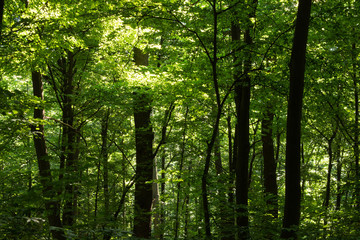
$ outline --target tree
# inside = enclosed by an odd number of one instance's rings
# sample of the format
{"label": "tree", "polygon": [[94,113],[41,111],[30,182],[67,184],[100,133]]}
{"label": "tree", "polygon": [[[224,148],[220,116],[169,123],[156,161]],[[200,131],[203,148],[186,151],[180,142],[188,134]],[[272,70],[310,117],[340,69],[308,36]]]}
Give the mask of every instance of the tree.
{"label": "tree", "polygon": [[[48,156],[47,149],[44,134],[44,125],[40,122],[44,120],[44,110],[39,104],[34,110],[34,120],[39,122],[32,124],[32,130],[34,142],[37,157],[40,179],[41,177],[41,183],[43,190],[43,197],[45,202],[45,206],[53,238],[57,240],[64,240],[66,239],[64,231],[62,227],[62,223],[60,217],[60,202],[57,200],[56,195],[57,192],[53,184],[53,178],[51,172],[49,154]],[[43,90],[42,77],[40,73],[35,70],[32,74],[32,79],[34,96],[38,97],[41,102],[44,99],[43,94]]]}
{"label": "tree", "polygon": [[2,37],[2,30],[3,20],[4,10],[5,0],[0,0],[0,40]]}
{"label": "tree", "polygon": [[272,126],[274,118],[273,109],[270,102],[268,106],[264,112],[264,117],[262,121],[262,130],[261,128],[263,150],[264,166],[264,190],[266,202],[269,206],[269,214],[271,214],[273,218],[278,218],[278,201],[277,178],[276,167],[277,163],[276,163],[274,146]]}
{"label": "tree", "polygon": [[285,239],[297,238],[296,232],[299,225],[300,217],[301,187],[300,189],[300,146],[301,130],[302,104],[304,84],[306,47],[310,20],[311,0],[299,0],[298,10],[295,28],[290,64],[290,90],[288,104],[286,148],[286,169],[285,204],[283,226],[281,237]]}
{"label": "tree", "polygon": [[[134,236],[147,239],[151,237],[151,217],[152,195],[152,186],[149,182],[153,180],[153,141],[154,135],[152,130],[150,117],[152,109],[151,106],[151,95],[144,89],[139,89],[134,92],[134,114],[135,128],[136,150],[136,166],[135,189],[134,214]],[[146,66],[148,65],[148,55],[144,53],[138,48],[134,48],[134,52],[135,64]]]}
{"label": "tree", "polygon": [[[49,238],[98,239],[158,238],[163,239],[250,239],[302,238],[322,240],[333,239],[357,239],[359,235],[357,203],[358,187],[358,101],[359,31],[356,27],[359,21],[358,1],[314,1],[311,7],[312,21],[306,48],[304,44],[305,35],[299,31],[307,25],[302,23],[301,2],[296,25],[297,1],[245,0],[213,0],[179,1],[170,0],[72,1],[10,1],[5,1],[0,49],[0,239],[20,239],[33,240]],[[288,61],[291,60],[291,80],[286,141],[286,104],[289,87]],[[303,84],[304,57],[306,51],[306,80]],[[46,96],[43,101],[37,91]]]}

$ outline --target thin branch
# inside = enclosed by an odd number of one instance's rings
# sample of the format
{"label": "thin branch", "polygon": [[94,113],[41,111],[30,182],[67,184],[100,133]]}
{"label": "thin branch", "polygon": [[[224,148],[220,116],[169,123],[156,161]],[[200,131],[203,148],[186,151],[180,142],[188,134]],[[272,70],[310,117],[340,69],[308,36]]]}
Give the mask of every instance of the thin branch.
{"label": "thin branch", "polygon": [[175,22],[177,22],[179,24],[188,31],[194,34],[199,41],[205,52],[208,58],[212,65],[214,60],[212,59],[209,51],[202,39],[196,31],[191,29],[188,27],[178,19],[176,15],[169,11],[168,12],[169,14],[175,18]]}
{"label": "thin branch", "polygon": [[123,155],[125,159],[134,171],[135,171],[135,167],[133,166],[131,162],[126,155],[123,149],[117,144],[115,140],[111,139],[109,139],[117,148]]}
{"label": "thin branch", "polygon": [[161,139],[153,154],[153,158],[155,158],[160,148],[165,142],[167,137],[166,133],[166,129],[168,125],[171,118],[172,113],[175,108],[175,106],[174,102],[171,102],[169,108],[165,113],[164,120],[164,125],[162,127],[162,134]]}
{"label": "thin branch", "polygon": [[61,110],[65,110],[63,108],[62,101],[63,103],[63,99],[62,97],[59,93],[59,91],[57,87],[55,79],[51,66],[47,63],[47,65],[49,72],[50,76],[49,79],[51,82],[52,87],[55,93],[56,98],[61,109]]}

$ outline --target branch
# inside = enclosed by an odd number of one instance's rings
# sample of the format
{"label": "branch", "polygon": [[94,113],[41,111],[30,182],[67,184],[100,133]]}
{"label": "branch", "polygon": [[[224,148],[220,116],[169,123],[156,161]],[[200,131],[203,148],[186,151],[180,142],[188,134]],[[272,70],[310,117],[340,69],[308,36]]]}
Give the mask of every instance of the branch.
{"label": "branch", "polygon": [[122,193],[122,195],[119,202],[118,207],[113,216],[114,220],[116,220],[124,204],[126,195],[133,185],[134,185],[135,181],[135,175],[134,175],[131,180],[131,181],[125,188]]}
{"label": "branch", "polygon": [[162,127],[162,132],[161,139],[157,147],[156,148],[155,152],[153,154],[153,159],[156,156],[160,148],[165,142],[167,137],[166,134],[166,129],[168,125],[171,118],[172,113],[175,108],[174,102],[171,102],[168,110],[165,111],[164,122],[163,126]]}
{"label": "branch", "polygon": [[109,139],[117,148],[123,155],[125,159],[134,171],[135,171],[135,167],[131,164],[131,162],[126,155],[124,151],[113,139]]}
{"label": "branch", "polygon": [[44,119],[47,119],[52,120],[58,123],[60,123],[60,124],[69,128],[76,132],[76,133],[80,135],[80,136],[83,140],[86,146],[87,146],[87,142],[85,138],[81,133],[79,130],[79,128],[75,128],[75,127],[68,124],[62,121],[51,117],[46,117],[45,115]]}
{"label": "branch", "polygon": [[205,52],[208,58],[211,63],[212,65],[214,60],[215,59],[212,59],[210,54],[208,50],[203,41],[199,35],[195,30],[193,30],[188,27],[178,19],[176,15],[169,11],[168,12],[169,14],[175,18],[175,20],[174,21],[181,25],[184,28],[188,31],[194,34],[199,41]]}
{"label": "branch", "polygon": [[[57,88],[55,79],[52,69],[48,63],[47,64],[47,68],[48,66],[50,76],[49,79],[51,82],[52,87],[55,93],[56,98],[61,109],[62,111],[63,109],[62,100],[63,100],[60,94],[60,98],[59,96],[59,90]],[[61,98],[61,100],[59,99]]]}

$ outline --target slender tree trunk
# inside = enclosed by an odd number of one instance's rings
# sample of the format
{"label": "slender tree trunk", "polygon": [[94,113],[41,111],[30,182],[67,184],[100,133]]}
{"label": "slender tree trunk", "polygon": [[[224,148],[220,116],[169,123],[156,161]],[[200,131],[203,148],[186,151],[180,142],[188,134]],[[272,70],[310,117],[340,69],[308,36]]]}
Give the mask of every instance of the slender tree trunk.
{"label": "slender tree trunk", "polygon": [[[249,159],[249,163],[248,178],[248,188],[250,189],[252,181],[253,172],[255,159],[256,159],[256,140],[254,136],[254,140],[253,143],[249,148],[249,156],[250,154],[250,149],[252,149],[251,159]],[[257,127],[255,127],[254,134],[252,135],[256,136]],[[260,173],[261,179],[263,174],[261,173],[261,175]],[[262,168],[261,170],[263,170]],[[261,180],[262,182],[262,179]]]}
{"label": "slender tree trunk", "polygon": [[2,38],[2,30],[3,20],[4,10],[5,0],[0,0],[0,41]]}
{"label": "slender tree trunk", "polygon": [[217,54],[218,48],[217,50],[218,21],[217,4],[217,0],[212,0],[213,25],[214,28],[213,33],[213,55],[210,61],[212,66],[212,73],[213,85],[216,98],[216,105],[217,111],[215,122],[210,140],[207,145],[206,154],[205,165],[202,177],[202,192],[203,208],[205,231],[206,239],[210,239],[212,238],[210,222],[210,212],[207,189],[209,168],[210,168],[210,163],[212,152],[213,147],[215,143],[219,126],[222,110],[221,102],[220,97],[220,92],[218,84],[217,65]]}
{"label": "slender tree trunk", "polygon": [[238,227],[238,238],[242,240],[243,239],[249,239],[249,229],[248,208],[247,210],[248,202],[248,185],[249,163],[249,117],[250,93],[250,79],[247,75],[243,83],[241,95],[240,113],[238,116],[238,125],[239,131],[237,155],[236,164],[235,162],[236,170],[236,194],[237,216],[236,222]]}
{"label": "slender tree trunk", "polygon": [[[249,122],[250,100],[251,92],[250,94],[251,85],[249,72],[251,71],[251,53],[250,51],[253,40],[251,36],[251,31],[252,25],[249,19],[255,17],[256,8],[257,4],[257,0],[252,0],[252,9],[248,15],[248,25],[246,28],[244,35],[244,41],[248,48],[249,52],[248,52],[244,62],[244,69],[245,77],[241,80],[239,85],[235,89],[235,97],[238,99],[234,101],[237,105],[237,126],[238,138],[237,157],[235,165],[236,167],[236,195],[237,215],[236,222],[238,229],[238,240],[249,239],[249,227],[248,204],[249,167],[249,153],[250,149],[249,138]],[[233,38],[239,36],[233,36]]]}
{"label": "slender tree trunk", "polygon": [[[221,239],[224,240],[228,238],[229,237],[229,233],[230,231],[228,222],[229,216],[228,205],[224,204],[227,200],[227,193],[226,188],[220,187],[217,191],[217,197],[219,202],[218,205],[219,224]],[[217,177],[217,181],[219,186],[224,186],[226,183],[224,176],[224,170],[222,164],[221,150],[220,146],[221,146],[220,140],[219,131],[218,131],[216,139],[214,146],[214,151],[215,169]]]}
{"label": "slender tree trunk", "polygon": [[96,220],[98,209],[98,199],[100,188],[100,178],[101,172],[100,174],[101,168],[101,159],[99,159],[97,165],[97,174],[96,187],[95,191],[94,208],[94,216]]}
{"label": "slender tree trunk", "polygon": [[[186,111],[184,120],[183,133],[181,151],[180,160],[179,173],[178,178],[181,179],[182,175],[183,168],[185,157],[186,136],[187,132],[187,118],[189,109],[186,106]],[[175,233],[174,240],[176,240],[178,239],[179,231],[179,227],[180,221],[179,217],[180,205],[181,198],[180,200],[181,188],[181,184],[180,180],[177,184],[177,197],[176,201],[175,220],[175,230],[174,228]]]}
{"label": "slender tree trunk", "polygon": [[342,195],[341,190],[341,174],[342,170],[341,155],[341,147],[339,143],[336,150],[338,151],[338,153],[336,159],[336,181],[337,187],[336,185],[337,190],[336,197],[336,208],[334,208],[338,211],[340,211],[341,205],[341,199]]}
{"label": "slender tree trunk", "polygon": [[297,229],[299,225],[300,219],[301,187],[300,189],[300,150],[301,128],[302,108],[304,84],[306,47],[309,27],[311,6],[311,0],[299,0],[298,10],[294,36],[290,66],[290,91],[288,105],[287,127],[286,148],[285,185],[285,203],[283,223],[283,227],[281,237],[285,239],[297,239]]}
{"label": "slender tree trunk", "polygon": [[63,75],[62,89],[63,95],[62,100],[62,106],[63,138],[62,147],[65,158],[65,178],[64,176],[65,184],[65,196],[63,212],[63,224],[67,226],[73,226],[75,222],[77,209],[77,195],[75,187],[78,180],[77,171],[77,156],[78,158],[77,149],[77,130],[74,126],[74,111],[73,106],[74,102],[73,98],[75,93],[74,76],[76,71],[75,68],[75,63],[74,54],[68,50],[67,57],[60,59],[58,63]]}
{"label": "slender tree trunk", "polygon": [[153,221],[154,237],[158,239],[159,239],[160,234],[162,229],[160,224],[161,222],[161,216],[160,211],[161,207],[159,186],[158,179],[158,171],[156,159],[154,156],[153,174],[153,178],[154,182],[152,184],[152,190],[153,194],[152,198],[153,198],[152,204],[153,216]]}
{"label": "slender tree trunk", "polygon": [[[241,131],[240,118],[241,113],[242,91],[242,79],[240,79],[242,72],[242,62],[239,57],[239,51],[238,49],[240,44],[241,36],[241,32],[239,24],[237,22],[233,22],[231,28],[232,36],[232,40],[234,47],[233,54],[234,60],[233,58],[234,66],[234,81],[236,82],[234,92],[234,96],[236,111],[236,119],[234,143],[232,166],[235,177],[235,187],[236,191],[235,194],[236,206],[235,210],[236,214],[235,223],[238,228],[241,222],[239,218],[240,198],[240,190],[241,186],[240,179],[240,160],[239,162],[240,155],[239,151],[241,146],[240,145],[240,135]],[[246,187],[248,186],[247,181],[248,183],[248,173],[246,169]],[[235,239],[235,231],[230,238]]]}
{"label": "slender tree trunk", "polygon": [[[333,149],[332,144],[334,139],[335,139],[337,131],[337,129],[336,128],[332,135],[328,140],[328,148],[327,146],[329,160],[328,165],[327,181],[326,186],[325,196],[323,204],[324,207],[326,212],[329,206],[331,189],[331,178],[333,163]],[[325,215],[324,220],[324,225],[327,225],[327,218]]]}
{"label": "slender tree trunk", "polygon": [[264,169],[264,190],[266,202],[268,206],[268,213],[272,215],[273,218],[278,218],[278,195],[277,184],[276,167],[276,163],[274,153],[274,146],[272,132],[273,126],[273,119],[274,117],[273,108],[269,105],[265,111],[264,117],[262,121],[262,141],[263,147]]}
{"label": "slender tree trunk", "polygon": [[104,202],[104,214],[106,218],[109,216],[109,182],[108,175],[109,171],[108,166],[108,127],[109,123],[110,109],[107,109],[105,113],[101,122],[101,137],[102,141],[101,148],[101,156],[103,168],[103,182]]}
{"label": "slender tree trunk", "polygon": [[[40,182],[42,186],[42,190],[45,203],[46,214],[51,227],[56,227],[50,229],[52,235],[54,239],[59,240],[66,240],[66,239],[60,218],[60,203],[57,199],[56,189],[54,188],[53,183],[50,166],[50,162],[47,150],[44,134],[44,126],[40,123],[36,123],[31,126],[36,153],[39,171],[40,178]],[[43,100],[43,87],[41,73],[34,71],[32,74],[33,92],[35,96],[42,100]],[[40,106],[34,109],[34,119],[40,121],[44,120],[44,109]]]}
{"label": "slender tree trunk", "polygon": [[[109,182],[109,178],[108,157],[108,130],[110,113],[110,109],[108,107],[105,111],[105,112],[101,121],[101,140],[102,138],[100,157],[100,162],[102,162],[103,170],[103,183],[104,205],[104,215],[105,221],[104,228],[110,219],[110,214],[109,207],[110,203]],[[104,235],[104,239],[108,239],[107,235],[111,234],[110,231],[105,231]]]}
{"label": "slender tree trunk", "polygon": [[355,167],[355,182],[356,180],[355,189],[355,199],[357,207],[360,211],[360,184],[359,163],[360,154],[359,147],[359,101],[358,86],[357,73],[356,75],[357,69],[357,58],[356,54],[357,48],[355,43],[353,43],[352,46],[352,67],[353,72],[352,74],[354,90],[354,103],[355,107],[354,126],[355,126],[354,133],[354,144],[353,149],[354,147]]}
{"label": "slender tree trunk", "polygon": [[[162,168],[161,177],[162,181],[160,187],[160,194],[161,196],[165,196],[165,176],[166,178],[165,171],[166,164],[165,159],[166,161],[165,154],[165,149],[161,157],[161,170]],[[161,230],[160,234],[159,239],[162,240],[164,239],[164,235],[165,217],[165,213],[164,204],[162,204],[161,207],[161,211],[160,222]]]}
{"label": "slender tree trunk", "polygon": [[[153,141],[154,135],[152,129],[150,117],[152,109],[151,104],[151,99],[150,95],[147,91],[147,89],[140,89],[135,92],[133,97],[134,107],[135,132],[136,152],[136,167],[135,190],[134,215],[134,227],[133,232],[135,237],[149,239],[151,236],[151,216],[152,194],[152,185],[147,182],[152,181],[153,173]],[[140,49],[134,48],[134,56],[136,65],[148,66],[148,55],[143,53]]]}
{"label": "slender tree trunk", "polygon": [[233,187],[234,181],[234,177],[235,171],[233,161],[233,154],[232,133],[231,120],[231,116],[227,116],[228,138],[228,146],[229,144],[228,153],[228,162],[229,168],[228,181],[229,187],[227,190],[227,206],[224,210],[223,228],[221,234],[221,240],[232,240],[235,238],[234,229],[235,224],[234,211],[233,204],[234,206],[234,191]]}

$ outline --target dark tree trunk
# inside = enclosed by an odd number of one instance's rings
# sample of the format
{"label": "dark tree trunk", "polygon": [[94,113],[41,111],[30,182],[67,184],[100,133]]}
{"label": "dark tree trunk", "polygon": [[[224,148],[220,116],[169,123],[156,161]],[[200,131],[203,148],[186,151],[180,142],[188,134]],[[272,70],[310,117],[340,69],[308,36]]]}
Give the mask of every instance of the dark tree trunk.
{"label": "dark tree trunk", "polygon": [[238,239],[249,239],[249,228],[248,208],[248,184],[249,162],[249,116],[250,94],[250,79],[247,75],[242,83],[242,85],[240,111],[238,114],[238,140],[237,157],[235,165],[236,167],[236,201],[237,217],[236,221],[238,228]]}
{"label": "dark tree trunk", "polygon": [[65,160],[65,175],[64,179],[65,187],[65,196],[63,212],[63,224],[66,226],[72,226],[75,222],[77,210],[77,197],[76,188],[78,179],[77,172],[77,161],[78,156],[77,147],[78,141],[77,130],[74,125],[74,109],[73,109],[75,89],[74,79],[75,71],[75,63],[74,54],[68,50],[67,57],[59,60],[58,63],[63,75],[61,85],[62,93],[62,116],[63,128],[62,145],[63,153],[62,159]]}
{"label": "dark tree trunk", "polygon": [[[36,153],[39,171],[40,178],[40,182],[42,186],[43,196],[44,197],[46,213],[50,226],[55,227],[50,230],[54,239],[59,240],[66,240],[64,232],[60,218],[60,203],[57,199],[56,189],[54,189],[50,166],[49,155],[48,157],[47,148],[44,136],[44,127],[41,123],[36,123],[31,126]],[[34,96],[38,97],[39,99],[43,100],[43,91],[42,78],[40,72],[32,72],[32,76],[33,90]],[[40,106],[34,109],[34,119],[39,121],[44,120],[44,109]]]}
{"label": "dark tree trunk", "polygon": [[[230,211],[228,211],[228,205],[224,204],[227,200],[227,193],[226,188],[220,187],[217,191],[218,205],[219,225],[221,237],[222,240],[226,240],[229,236],[230,235],[229,216]],[[218,131],[216,139],[214,146],[214,156],[215,168],[217,177],[217,181],[219,186],[223,186],[226,184],[224,176],[224,170],[222,165],[221,150],[220,146],[221,146],[220,140],[219,131]]]}
{"label": "dark tree trunk", "polygon": [[212,76],[213,84],[216,100],[216,115],[215,122],[211,136],[210,140],[207,145],[205,163],[204,169],[202,177],[202,199],[204,219],[205,231],[206,239],[212,239],[210,220],[210,209],[209,205],[207,185],[208,185],[208,175],[210,167],[210,163],[212,152],[213,147],[215,143],[219,126],[222,110],[222,106],[220,98],[220,92],[218,84],[217,65],[217,55],[218,47],[217,49],[218,25],[217,0],[212,0],[213,25],[214,29],[213,30],[213,54],[212,59],[208,56],[211,63],[212,69]]}
{"label": "dark tree trunk", "polygon": [[356,72],[357,72],[356,54],[357,50],[356,45],[354,42],[352,45],[352,67],[353,72],[352,74],[354,90],[354,103],[355,107],[354,126],[355,126],[354,133],[354,142],[353,149],[354,147],[355,167],[355,182],[356,180],[355,189],[355,199],[357,207],[360,211],[360,184],[359,163],[360,156],[359,145],[359,104],[358,83],[357,76]]}
{"label": "dark tree trunk", "polygon": [[102,141],[101,148],[101,157],[103,165],[103,182],[104,202],[104,213],[105,217],[108,217],[109,213],[109,186],[108,171],[109,173],[108,164],[108,129],[109,121],[110,111],[108,108],[105,113],[101,122],[101,137]]}
{"label": "dark tree trunk", "polygon": [[[103,169],[103,183],[104,205],[104,210],[105,226],[110,219],[109,204],[110,204],[109,183],[109,179],[108,174],[109,176],[108,159],[108,131],[110,112],[110,108],[106,109],[102,119],[101,120],[101,140],[102,138],[101,149],[100,158],[102,163]],[[106,235],[108,235],[112,233],[109,231],[105,231],[104,235],[104,239],[109,239],[111,238]]]}
{"label": "dark tree trunk", "polygon": [[3,22],[4,8],[5,0],[0,0],[0,41],[2,38],[2,28]]}
{"label": "dark tree trunk", "polygon": [[[186,111],[185,116],[183,129],[182,144],[181,149],[180,162],[178,179],[181,179],[182,175],[183,168],[185,157],[186,136],[187,132],[187,118],[189,109],[190,108],[186,107]],[[174,240],[178,240],[180,221],[179,214],[180,208],[180,204],[181,198],[180,200],[181,188],[181,183],[180,180],[177,184],[177,197],[176,201],[175,220],[175,230],[174,228],[175,233]]]}
{"label": "dark tree trunk", "polygon": [[[161,196],[164,196],[165,194],[165,181],[166,177],[165,172],[165,160],[166,160],[165,156],[165,152],[164,152],[161,157],[161,168],[162,170],[161,175],[162,183],[161,181],[160,192]],[[162,203],[161,208],[161,215],[160,219],[161,231],[159,238],[161,240],[165,239],[164,238],[164,233],[165,217],[165,213],[164,206]]]}
{"label": "dark tree trunk", "polygon": [[232,240],[235,238],[234,229],[235,224],[234,211],[234,191],[233,187],[234,181],[234,177],[235,171],[233,161],[233,152],[232,135],[231,118],[229,115],[227,119],[228,133],[228,142],[229,146],[228,151],[228,160],[229,168],[228,183],[230,187],[227,190],[227,206],[224,210],[225,217],[224,215],[223,218],[223,228],[221,232],[221,240]]}
{"label": "dark tree trunk", "polygon": [[304,84],[306,47],[309,27],[311,6],[311,0],[299,0],[299,4],[298,9],[290,65],[290,89],[288,105],[287,128],[286,146],[285,185],[285,203],[283,225],[281,237],[285,239],[297,239],[297,227],[299,226],[300,216],[301,191],[300,182],[300,163],[301,159],[300,154],[301,124],[303,95]]}
{"label": "dark tree trunk", "polygon": [[94,216],[96,220],[98,209],[98,197],[100,189],[100,180],[101,182],[100,178],[101,172],[100,174],[101,168],[101,159],[99,159],[97,163],[97,174],[96,187],[95,191],[94,208]]}
{"label": "dark tree trunk", "polygon": [[[233,152],[232,133],[231,118],[229,115],[227,119],[228,133],[228,157],[229,175],[229,185],[232,186],[234,182],[234,171],[233,156]],[[231,186],[228,192],[228,201],[230,205],[232,205],[234,198],[233,189]]]}
{"label": "dark tree trunk", "polygon": [[342,195],[341,190],[341,180],[342,164],[340,158],[341,160],[341,149],[340,144],[337,148],[338,154],[337,152],[336,163],[336,171],[337,169],[336,176],[337,187],[336,200],[336,205],[335,209],[338,211],[340,210],[341,206],[341,199]]}
{"label": "dark tree trunk", "polygon": [[[135,237],[149,239],[151,236],[151,216],[152,194],[152,184],[148,183],[153,177],[153,141],[154,135],[152,129],[150,118],[151,112],[152,111],[150,94],[144,89],[139,88],[133,95],[135,130],[136,152],[136,167],[135,190],[134,215],[134,227],[133,232]],[[135,63],[138,65],[148,65],[148,55],[143,53],[140,49],[134,48],[134,53]]]}
{"label": "dark tree trunk", "polygon": [[[236,120],[234,141],[233,148],[233,158],[230,166],[235,180],[235,189],[236,187],[235,198],[236,207],[235,210],[238,214],[238,208],[239,200],[238,196],[239,192],[237,188],[239,184],[238,166],[239,150],[240,146],[239,145],[239,140],[240,130],[239,117],[241,113],[241,107],[240,109],[241,104],[242,94],[241,80],[242,70],[242,62],[239,58],[239,51],[238,49],[240,44],[241,36],[241,30],[239,24],[236,22],[232,22],[231,29],[233,48],[234,77],[235,85],[234,94],[234,98],[236,110]],[[235,239],[236,232],[233,232],[228,239]],[[234,201],[232,193],[230,195],[229,201]],[[234,221],[234,225],[236,224],[236,221]],[[245,176],[248,176],[247,172]]]}
{"label": "dark tree trunk", "polygon": [[274,153],[274,145],[272,133],[274,113],[272,107],[268,107],[265,111],[264,117],[262,121],[262,141],[263,147],[264,169],[264,190],[266,202],[268,206],[268,213],[272,215],[273,219],[278,217],[278,198],[276,168],[276,163]]}
{"label": "dark tree trunk", "polygon": [[[251,80],[249,73],[251,70],[251,51],[250,51],[253,41],[251,34],[252,25],[249,19],[255,17],[256,8],[257,4],[257,0],[252,0],[252,9],[248,14],[248,25],[244,33],[244,41],[248,50],[247,56],[244,61],[244,79],[238,79],[239,74],[241,71],[235,69],[235,80],[240,81],[235,88],[235,100],[237,111],[237,125],[236,134],[238,134],[237,139],[238,143],[237,143],[235,164],[236,178],[236,197],[237,213],[236,224],[238,228],[238,239],[248,239],[249,237],[248,195],[249,177],[249,153],[250,149],[249,136],[249,121]],[[238,41],[240,38],[240,29],[233,28],[233,41]],[[239,64],[236,58],[235,65]]]}

